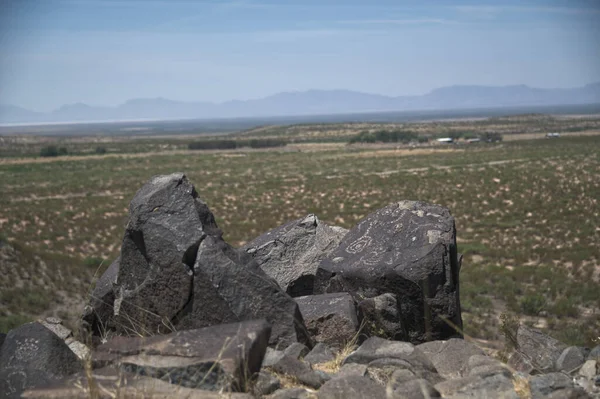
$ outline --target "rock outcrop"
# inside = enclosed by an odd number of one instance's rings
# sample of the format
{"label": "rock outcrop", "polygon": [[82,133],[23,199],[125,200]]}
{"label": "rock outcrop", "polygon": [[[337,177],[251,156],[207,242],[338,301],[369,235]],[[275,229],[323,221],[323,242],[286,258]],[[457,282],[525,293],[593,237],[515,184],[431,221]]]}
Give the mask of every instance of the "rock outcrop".
{"label": "rock outcrop", "polygon": [[88,348],[73,339],[72,333],[55,318],[27,324],[0,336],[0,396],[9,397],[48,398],[126,397],[251,398],[439,398],[600,398],[600,350],[569,346],[525,326],[515,327],[508,365],[487,355],[482,349],[460,337],[461,319],[458,282],[460,265],[454,222],[447,209],[419,202],[403,201],[375,211],[349,232],[323,224],[314,214],[286,224],[262,235],[239,251],[225,242],[212,214],[183,173],[153,177],[133,198],[120,256],[99,279],[82,320],[93,337],[91,357],[86,354]]}
{"label": "rock outcrop", "polygon": [[199,197],[194,187],[181,172],[169,175],[154,177],[137,192],[130,205],[130,216],[123,240],[120,258],[111,265],[98,282],[83,318],[94,335],[107,335],[107,330],[119,335],[153,335],[181,329],[192,329],[245,320],[264,319],[272,324],[271,345],[288,345],[297,341],[312,346],[296,302],[259,268],[250,255],[232,248],[222,239],[222,235],[209,208]]}
{"label": "rock outcrop", "polygon": [[28,389],[58,381],[62,378],[82,370],[82,365],[79,359],[60,337],[43,325],[37,322],[33,322],[21,326],[10,331],[6,337],[0,351],[0,393],[5,398],[19,398],[22,392]]}
{"label": "rock outcrop", "polygon": [[370,298],[389,293],[395,296],[403,332],[402,339],[415,343],[461,336],[462,322],[459,295],[459,275],[460,265],[456,244],[456,236],[454,219],[446,208],[415,201],[403,201],[383,208],[369,215],[346,234],[339,246],[320,264],[315,277],[315,293],[348,292],[359,299]]}
{"label": "rock outcrop", "polygon": [[285,224],[263,234],[244,246],[244,250],[253,256],[262,270],[276,281],[283,290],[294,297],[313,294],[313,287],[315,275],[320,262],[334,250],[336,249],[348,230],[338,227],[328,225],[321,221],[315,215],[311,214],[305,217]]}

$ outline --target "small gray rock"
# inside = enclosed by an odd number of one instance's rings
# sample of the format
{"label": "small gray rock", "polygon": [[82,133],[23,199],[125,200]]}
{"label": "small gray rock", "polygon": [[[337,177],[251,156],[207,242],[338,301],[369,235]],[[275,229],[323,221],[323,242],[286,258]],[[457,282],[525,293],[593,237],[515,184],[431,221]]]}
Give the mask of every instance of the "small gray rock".
{"label": "small gray rock", "polygon": [[278,390],[273,394],[268,396],[267,398],[272,399],[316,399],[316,394],[304,388],[288,388],[286,389],[282,389]]}
{"label": "small gray rock", "polygon": [[416,347],[421,350],[431,361],[440,375],[446,379],[454,379],[464,376],[463,370],[466,368],[469,360],[473,355],[484,355],[484,352],[477,346],[462,339],[458,339],[454,338],[447,341],[436,341],[424,343]]}
{"label": "small gray rock", "polygon": [[344,364],[339,370],[336,374],[332,375],[332,378],[339,378],[349,376],[362,377],[366,375],[367,365],[352,363]]}
{"label": "small gray rock", "polygon": [[557,371],[563,371],[569,373],[574,371],[580,367],[585,361],[585,354],[581,347],[572,346],[565,349],[564,350],[556,361],[555,367]]}
{"label": "small gray rock", "polygon": [[484,377],[478,376],[470,376],[452,380],[449,380],[436,384],[435,387],[443,397],[455,399],[480,398],[493,399],[520,399],[514,388],[512,379],[500,374]]}
{"label": "small gray rock", "polygon": [[587,359],[590,360],[595,360],[599,362],[600,362],[600,345],[598,345],[591,350],[587,356]]}
{"label": "small gray rock", "polygon": [[72,336],[72,331],[61,324],[63,322],[56,318],[47,318],[50,319],[54,319],[60,321],[57,323],[51,323],[46,320],[40,320],[39,322],[51,331],[61,339],[64,340]]}
{"label": "small gray rock", "polygon": [[512,373],[508,366],[501,362],[495,359],[485,355],[472,355],[468,361],[465,370],[463,371],[463,375],[473,376],[476,375],[483,377],[489,376],[495,374],[503,374],[507,377],[511,377]]}
{"label": "small gray rock", "polygon": [[285,354],[284,351],[277,350],[272,348],[268,347],[264,356],[261,367],[269,367],[273,365],[279,361]]}
{"label": "small gray rock", "polygon": [[269,367],[278,374],[282,374],[294,377],[297,377],[303,374],[307,373],[311,371],[310,365],[306,362],[284,354],[280,359]]}
{"label": "small gray rock", "polygon": [[318,392],[318,399],[362,399],[366,398],[373,399],[386,399],[386,391],[382,386],[372,381],[366,377],[347,376],[345,377],[333,379],[325,383]]}
{"label": "small gray rock", "polygon": [[413,379],[408,381],[391,383],[387,388],[387,399],[421,399],[440,398],[441,396],[439,392],[432,386],[430,382],[424,379]]}
{"label": "small gray rock", "polygon": [[281,387],[280,380],[270,373],[265,371],[260,371],[253,385],[253,393],[258,396],[268,395],[274,392]]}
{"label": "small gray rock", "polygon": [[302,384],[308,387],[315,389],[319,389],[326,381],[330,380],[330,377],[326,375],[327,374],[322,372],[316,371],[311,371],[296,376],[297,381]]}
{"label": "small gray rock", "polygon": [[387,358],[377,359],[369,363],[367,370],[367,375],[375,381],[384,385],[388,383],[395,372],[399,370],[409,370],[418,378],[423,378],[434,384],[441,382],[443,379],[435,370],[426,358],[424,362],[420,357],[415,357],[408,359]]}
{"label": "small gray rock", "polygon": [[357,312],[354,301],[351,295],[347,293],[332,293],[334,294],[312,295],[295,298],[298,305],[306,326],[312,338],[317,342],[321,342],[341,350],[346,344],[354,339],[360,327],[357,316]]}
{"label": "small gray rock", "polygon": [[431,362],[422,351],[411,344],[406,342],[391,341],[377,337],[370,337],[354,352],[344,360],[344,364],[350,363],[369,364],[374,361],[380,359],[397,359],[405,361],[409,366],[407,368],[414,367],[429,370],[435,372],[436,370]]}
{"label": "small gray rock", "polygon": [[399,369],[394,371],[390,379],[390,384],[400,384],[419,378],[413,372],[408,369]]}
{"label": "small gray rock", "polygon": [[598,376],[598,371],[597,367],[598,363],[596,360],[587,360],[580,369],[578,374],[590,380],[594,378],[597,374]]}
{"label": "small gray rock", "polygon": [[333,353],[326,344],[322,343],[317,343],[313,349],[304,358],[304,360],[312,364],[326,363],[335,359],[335,355]]}
{"label": "small gray rock", "polygon": [[544,399],[589,399],[593,398],[584,390],[579,388],[567,388],[565,389],[557,390],[544,397]]}
{"label": "small gray rock", "polygon": [[400,311],[397,304],[396,296],[391,293],[383,293],[385,294],[362,300],[358,305],[359,311],[363,318],[364,328],[362,331],[366,336],[378,336],[384,338],[395,340],[401,340],[405,338],[405,333],[402,326]]}
{"label": "small gray rock", "polygon": [[553,372],[551,373],[532,376],[530,379],[530,388],[532,396],[532,399],[541,399],[554,392],[565,389],[574,388],[573,380],[568,376],[562,373]]}
{"label": "small gray rock", "polygon": [[303,358],[305,356],[310,352],[309,348],[305,345],[298,342],[297,342],[295,343],[294,343],[284,350],[284,353],[289,356],[291,356],[297,359]]}

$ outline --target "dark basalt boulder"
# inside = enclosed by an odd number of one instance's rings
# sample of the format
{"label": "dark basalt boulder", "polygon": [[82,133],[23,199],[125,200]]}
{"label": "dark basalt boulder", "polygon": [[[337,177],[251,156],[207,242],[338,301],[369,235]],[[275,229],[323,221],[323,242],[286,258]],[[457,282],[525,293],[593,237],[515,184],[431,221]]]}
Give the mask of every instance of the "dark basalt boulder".
{"label": "dark basalt boulder", "polygon": [[295,299],[298,304],[306,326],[311,335],[316,342],[325,343],[334,348],[341,349],[355,338],[360,326],[354,301],[351,295],[347,293],[335,293],[331,294],[327,294],[298,297]]}
{"label": "dark basalt boulder", "polygon": [[251,376],[260,370],[272,327],[265,321],[258,320],[207,327],[202,329],[180,331],[166,335],[159,335],[145,338],[117,337],[97,348],[92,357],[92,365],[97,368],[111,366],[130,374],[150,377],[188,388],[209,390],[244,391]]}
{"label": "dark basalt boulder", "polygon": [[119,273],[120,257],[118,257],[106,270],[98,280],[91,294],[89,302],[86,306],[82,317],[85,327],[91,330],[95,336],[101,336],[105,334],[107,328],[112,325],[113,309],[115,297],[114,288]]}
{"label": "dark basalt boulder", "polygon": [[387,293],[395,295],[405,340],[415,343],[461,336],[462,322],[459,298],[459,273],[460,265],[456,244],[456,236],[454,219],[446,208],[415,201],[403,201],[383,208],[366,217],[345,236],[339,246],[320,264],[315,277],[315,293],[349,292],[359,299],[370,298]]}
{"label": "dark basalt boulder", "polygon": [[83,316],[84,323],[96,337],[106,335],[107,329],[118,335],[151,335],[186,329],[193,329],[219,324],[255,319],[266,319],[273,327],[270,344],[286,346],[298,341],[312,348],[312,343],[304,325],[296,302],[260,269],[250,254],[234,249],[225,242],[209,208],[199,197],[194,187],[182,172],[154,177],[137,192],[130,204],[130,215],[122,245],[120,258],[112,264],[99,280]]}
{"label": "dark basalt boulder", "polygon": [[313,293],[314,277],[320,262],[336,248],[348,230],[338,227],[332,227],[319,220],[315,215],[310,214],[303,218],[289,222],[263,234],[244,246],[243,250],[252,255],[262,270],[276,281],[283,290],[293,297],[309,295]]}
{"label": "dark basalt boulder", "polygon": [[3,398],[19,398],[24,390],[53,382],[80,371],[84,369],[78,358],[65,343],[62,339],[40,323],[35,322],[26,324],[12,330],[7,334],[0,351],[0,393]]}
{"label": "dark basalt boulder", "polygon": [[405,332],[403,328],[399,309],[395,295],[391,293],[387,293],[371,298],[367,298],[358,303],[358,311],[363,320],[363,327],[360,333],[369,336],[378,336],[384,338],[396,340],[400,340],[405,336]]}
{"label": "dark basalt boulder", "polygon": [[207,235],[222,236],[212,214],[205,203],[199,198],[195,189],[183,173],[175,173],[170,175],[155,176],[138,191],[131,202],[129,209],[130,214],[121,249],[121,256],[115,292],[114,312],[115,320],[114,326],[119,332],[126,333],[140,331],[152,334],[159,332],[168,332],[167,327],[190,299],[193,285],[193,269],[199,245]]}
{"label": "dark basalt boulder", "polygon": [[255,265],[243,263],[244,255],[227,244],[220,238],[208,236],[200,244],[194,270],[194,281],[193,294],[189,311],[185,309],[179,324],[186,328],[203,324],[208,325],[230,321],[245,320],[261,318],[266,319],[272,326],[270,345],[286,347],[298,341],[312,348],[312,342],[304,324],[297,303]]}

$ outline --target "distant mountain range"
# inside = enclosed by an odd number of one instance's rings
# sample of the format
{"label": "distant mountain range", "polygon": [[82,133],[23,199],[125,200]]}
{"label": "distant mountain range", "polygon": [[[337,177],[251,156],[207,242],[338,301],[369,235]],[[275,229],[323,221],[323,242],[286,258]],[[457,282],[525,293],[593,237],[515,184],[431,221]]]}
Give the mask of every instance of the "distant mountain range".
{"label": "distant mountain range", "polygon": [[0,123],[29,123],[139,120],[196,119],[315,115],[395,111],[440,110],[582,104],[600,103],[600,82],[581,87],[564,89],[547,89],[533,88],[523,85],[495,87],[483,86],[453,86],[436,89],[425,95],[395,97],[344,90],[312,90],[301,92],[285,92],[259,99],[243,101],[235,100],[221,103],[199,102],[180,102],[162,98],[148,99],[134,99],[115,107],[105,107],[91,106],[81,103],[65,105],[49,113],[36,112],[12,105],[0,105]]}

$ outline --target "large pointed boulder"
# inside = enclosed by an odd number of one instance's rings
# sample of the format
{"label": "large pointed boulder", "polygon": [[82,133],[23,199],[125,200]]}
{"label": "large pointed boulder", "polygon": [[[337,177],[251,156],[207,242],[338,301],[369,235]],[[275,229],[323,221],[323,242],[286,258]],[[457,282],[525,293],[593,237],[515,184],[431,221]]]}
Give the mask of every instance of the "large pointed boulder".
{"label": "large pointed boulder", "polygon": [[252,319],[266,319],[273,327],[270,344],[286,346],[298,341],[313,346],[296,302],[279,287],[276,282],[263,272],[250,254],[233,248],[224,241],[213,215],[184,174],[176,173],[170,175],[153,177],[137,192],[130,205],[130,218],[124,235],[120,258],[114,262],[99,280],[83,318],[94,336],[107,336],[107,330],[118,335],[139,335],[146,336],[184,329],[192,329]]}

